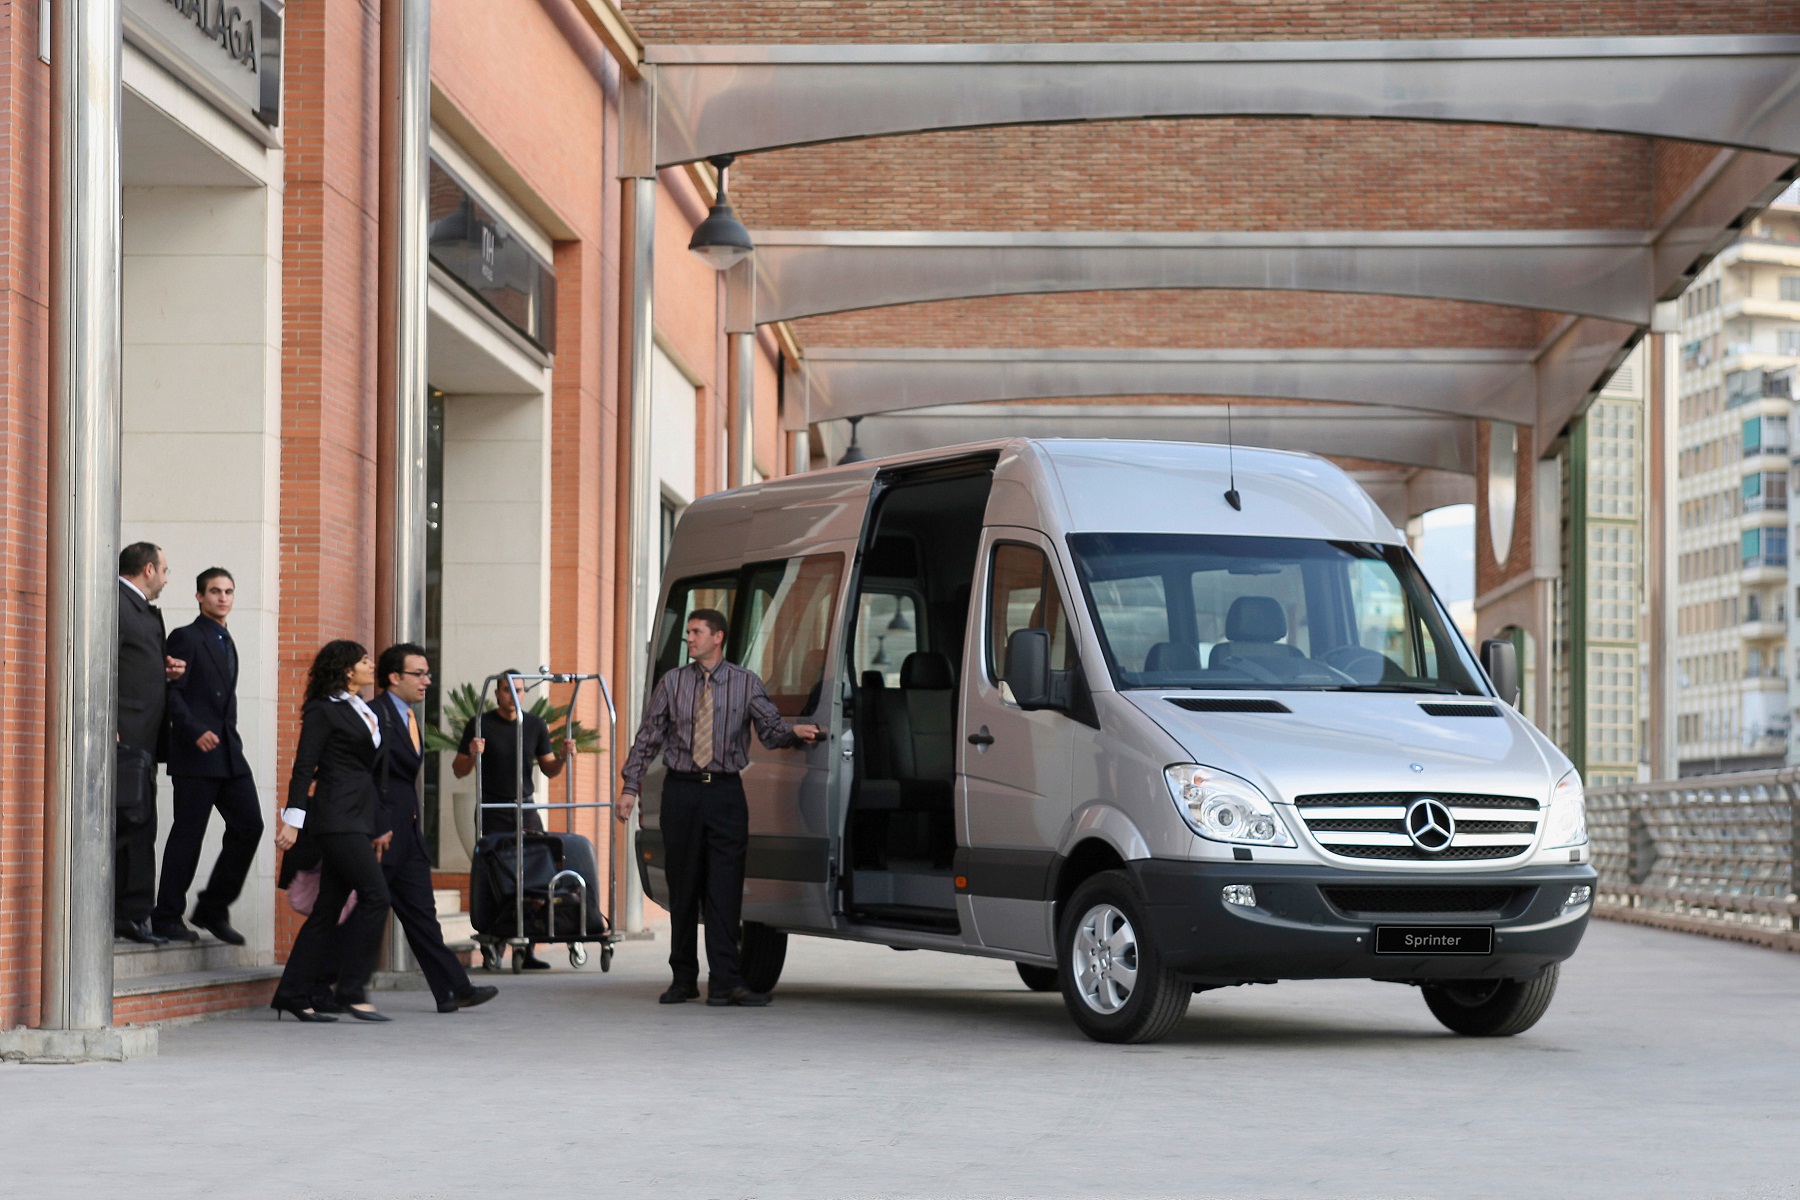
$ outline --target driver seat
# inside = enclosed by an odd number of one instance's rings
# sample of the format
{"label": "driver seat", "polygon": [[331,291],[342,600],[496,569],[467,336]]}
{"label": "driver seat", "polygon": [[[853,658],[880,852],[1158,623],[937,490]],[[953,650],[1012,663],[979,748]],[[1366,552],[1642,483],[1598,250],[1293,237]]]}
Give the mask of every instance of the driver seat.
{"label": "driver seat", "polygon": [[1226,620],[1226,640],[1213,647],[1209,661],[1211,669],[1228,669],[1238,662],[1249,660],[1287,659],[1305,659],[1306,655],[1296,647],[1282,641],[1288,633],[1285,611],[1279,602],[1272,597],[1251,595],[1238,597],[1229,608]]}

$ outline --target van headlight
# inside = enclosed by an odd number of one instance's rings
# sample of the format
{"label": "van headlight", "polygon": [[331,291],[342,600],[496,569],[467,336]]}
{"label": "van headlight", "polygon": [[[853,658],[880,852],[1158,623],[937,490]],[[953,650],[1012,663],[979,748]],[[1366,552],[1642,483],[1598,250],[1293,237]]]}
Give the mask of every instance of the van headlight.
{"label": "van headlight", "polygon": [[1269,800],[1249,781],[1209,767],[1184,764],[1165,768],[1165,779],[1181,815],[1198,834],[1212,840],[1242,844],[1291,847],[1296,844]]}
{"label": "van headlight", "polygon": [[1585,799],[1583,786],[1578,771],[1572,770],[1558,782],[1553,792],[1546,822],[1547,830],[1543,848],[1552,849],[1584,845],[1588,842],[1585,818]]}

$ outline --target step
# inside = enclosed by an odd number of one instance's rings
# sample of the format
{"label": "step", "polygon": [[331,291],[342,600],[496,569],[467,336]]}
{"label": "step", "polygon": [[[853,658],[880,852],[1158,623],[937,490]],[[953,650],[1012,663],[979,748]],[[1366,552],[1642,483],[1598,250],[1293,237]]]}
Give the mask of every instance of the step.
{"label": "step", "polygon": [[114,943],[114,981],[234,968],[252,964],[255,958],[249,948],[229,945],[204,934],[199,942],[171,942],[163,947],[120,941]]}
{"label": "step", "polygon": [[460,912],[462,908],[461,892],[457,889],[451,888],[440,888],[433,891],[435,911],[440,918]]}
{"label": "step", "polygon": [[278,980],[284,970],[280,965],[267,966],[243,966],[168,973],[115,981],[114,998],[205,988],[216,988]]}
{"label": "step", "polygon": [[458,912],[449,914],[439,913],[439,922],[445,943],[452,948],[461,943],[471,943],[474,935],[472,921],[467,913]]}

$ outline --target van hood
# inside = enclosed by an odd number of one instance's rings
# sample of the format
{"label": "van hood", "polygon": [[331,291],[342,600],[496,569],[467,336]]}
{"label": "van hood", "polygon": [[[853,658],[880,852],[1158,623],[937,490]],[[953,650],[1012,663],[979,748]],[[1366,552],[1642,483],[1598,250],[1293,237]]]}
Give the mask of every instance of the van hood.
{"label": "van hood", "polygon": [[[1118,694],[1170,735],[1196,764],[1215,767],[1253,781],[1276,803],[1292,803],[1296,797],[1320,793],[1433,792],[1519,796],[1545,803],[1557,778],[1571,767],[1514,709],[1490,700],[1499,717],[1427,714],[1420,702],[1477,703],[1477,699],[1412,693],[1131,691]],[[1192,712],[1175,700],[1275,700],[1292,711],[1284,713]]]}

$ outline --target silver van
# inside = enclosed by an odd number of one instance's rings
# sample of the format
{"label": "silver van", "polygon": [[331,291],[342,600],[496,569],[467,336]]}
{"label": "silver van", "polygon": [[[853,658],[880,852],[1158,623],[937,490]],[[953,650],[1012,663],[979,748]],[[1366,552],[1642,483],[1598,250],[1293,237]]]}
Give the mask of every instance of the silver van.
{"label": "silver van", "polygon": [[[1540,1018],[1588,922],[1593,892],[1581,780],[1568,759],[1516,711],[1517,663],[1511,642],[1488,642],[1476,661],[1383,512],[1340,468],[1312,455],[1190,444],[1020,439],[832,468],[707,497],[686,510],[674,535],[652,653],[652,679],[684,662],[683,623],[693,608],[719,608],[731,619],[727,656],[759,674],[785,717],[818,723],[830,737],[807,750],[752,751],[743,963],[747,985],[763,991],[777,984],[791,932],[1012,959],[1027,987],[1060,991],[1076,1025],[1101,1042],[1144,1042],[1167,1035],[1198,990],[1286,978],[1362,978],[1415,985],[1444,1026],[1467,1035],[1514,1035]],[[645,789],[638,864],[651,897],[665,896],[656,767]]]}

